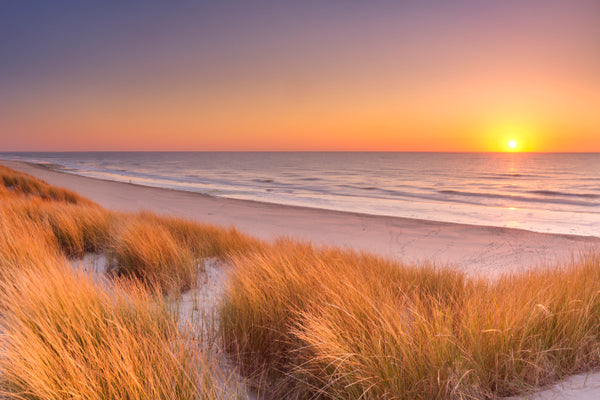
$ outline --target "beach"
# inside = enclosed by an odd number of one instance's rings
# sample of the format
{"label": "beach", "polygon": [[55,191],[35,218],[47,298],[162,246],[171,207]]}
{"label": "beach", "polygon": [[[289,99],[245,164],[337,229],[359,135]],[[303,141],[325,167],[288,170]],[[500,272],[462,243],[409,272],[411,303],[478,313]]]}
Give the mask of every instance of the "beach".
{"label": "beach", "polygon": [[[463,296],[464,307],[474,307],[464,315],[469,318],[498,314],[492,318],[512,317],[510,298],[504,294],[511,289],[518,304],[525,304],[525,314],[533,306],[534,314],[525,318],[532,327],[539,321],[548,327],[547,317],[565,317],[564,326],[578,327],[567,317],[573,312],[584,312],[584,321],[595,321],[594,315],[587,315],[587,308],[568,308],[579,303],[580,291],[575,288],[574,299],[566,304],[559,300],[564,293],[570,293],[570,287],[563,285],[562,271],[550,271],[554,265],[564,265],[568,279],[579,279],[577,284],[594,283],[593,257],[583,258],[579,264],[568,262],[600,244],[600,238],[569,235],[539,233],[517,229],[470,225],[371,215],[214,197],[203,194],[95,179],[53,170],[37,164],[1,160],[2,165],[34,176],[56,186],[48,192],[51,199],[78,203],[92,219],[108,217],[108,213],[85,205],[86,200],[73,193],[63,193],[61,187],[74,191],[115,212],[148,211],[238,230],[268,241],[280,238],[294,239],[269,248],[247,236],[235,237],[238,233],[205,227],[209,233],[203,240],[220,237],[223,246],[237,246],[239,256],[223,263],[216,258],[204,260],[204,272],[192,288],[183,283],[178,315],[185,324],[219,312],[220,323],[226,323],[236,309],[235,302],[227,308],[217,300],[245,290],[240,284],[249,278],[277,299],[288,283],[321,291],[321,295],[328,296],[319,285],[329,280],[332,291],[345,295],[349,280],[355,279],[355,290],[364,283],[381,286],[382,290],[396,290],[394,284],[386,283],[388,278],[397,279],[403,284],[421,276],[443,284],[435,289],[445,293],[441,306],[454,295]],[[121,235],[119,239],[108,244],[114,257],[120,245],[143,252],[144,246],[156,257],[163,257],[167,240],[174,240],[155,224],[170,224],[174,232],[192,232],[196,228],[181,220],[167,220],[153,214],[140,215],[132,220],[132,214],[113,214],[124,216],[123,226],[105,234]],[[542,389],[513,399],[593,399],[600,395],[600,375],[585,368],[573,371],[585,373],[568,377],[550,386],[543,384],[557,381],[557,376],[545,377],[533,387]],[[71,284],[77,286],[77,279],[92,279],[103,290],[111,290],[105,255],[84,254],[85,243],[79,252],[71,253],[71,241],[59,241],[66,254],[79,254],[82,259],[70,259],[75,271],[84,271],[84,275],[54,278],[53,283],[72,278]],[[220,390],[242,393],[242,397],[252,398],[253,392],[229,366],[219,372],[235,377],[231,387],[220,385]],[[39,195],[48,189],[21,181],[22,190],[32,190]],[[332,246],[330,250],[322,252],[298,243],[295,239],[312,243],[315,247]],[[547,273],[518,274],[536,266],[549,269]],[[340,253],[336,246],[365,252],[363,259],[353,252]],[[417,292],[431,289],[426,279],[411,290]],[[423,267],[428,261],[442,268],[437,273]],[[253,280],[268,270],[273,281]],[[71,227],[82,232],[93,227],[82,218],[83,226]],[[566,306],[570,311],[551,314],[546,305],[552,309]],[[270,313],[267,303],[249,312]],[[530,306],[530,289],[537,285],[536,298]],[[466,284],[455,271],[463,272],[472,278]],[[169,285],[174,272],[169,268],[164,285]],[[225,360],[220,351],[214,354],[222,361],[212,361],[214,367]],[[252,318],[246,308],[236,319]],[[248,244],[258,252],[242,254]],[[339,275],[340,264],[348,268],[343,278]],[[318,317],[315,323],[329,323],[329,318]],[[261,335],[262,324],[249,328]],[[544,297],[545,290],[556,291],[556,296]],[[291,263],[277,264],[283,254]],[[513,279],[494,279],[511,272]],[[375,336],[379,334],[377,329],[362,327]],[[379,261],[370,254],[378,255],[393,262]],[[398,317],[397,311],[385,317],[388,321]],[[578,269],[585,272],[584,279],[576,278]],[[342,325],[338,331],[353,330],[352,326]],[[360,304],[359,312],[369,312],[370,308]],[[373,301],[385,303],[390,299],[385,296]],[[220,247],[215,254],[226,254],[225,247]],[[495,329],[483,330],[484,335],[501,330]],[[64,205],[66,213],[78,208]],[[293,388],[281,385],[282,394]],[[283,330],[275,325],[266,332]],[[454,293],[456,281],[463,288]],[[412,264],[418,268],[404,268],[402,264]],[[510,344],[513,336],[502,334]],[[524,309],[516,308],[514,312],[517,316]],[[513,328],[518,333],[521,325],[517,323]],[[520,362],[519,357],[509,358],[512,362]],[[456,313],[449,302],[448,312]],[[161,263],[171,263],[168,255]],[[246,335],[246,327],[236,335]],[[36,235],[26,240],[40,240]],[[364,287],[355,293],[365,294]],[[488,284],[477,278],[490,279]],[[470,296],[461,290],[471,290]],[[323,301],[318,295],[313,301]],[[378,311],[373,317],[382,318]],[[84,240],[93,240],[93,235]]]}
{"label": "beach", "polygon": [[459,224],[394,217],[379,216],[215,197],[196,193],[166,189],[95,179],[52,170],[46,167],[29,163],[10,161],[0,161],[5,166],[30,174],[51,184],[72,190],[109,209],[121,211],[135,211],[148,210],[162,214],[178,216],[221,226],[233,226],[245,233],[269,240],[281,237],[290,237],[320,245],[337,246],[371,252],[382,256],[409,263],[427,261],[443,266],[447,265],[472,275],[489,278],[542,265],[549,266],[568,260],[600,244],[600,238],[570,235],[540,233],[517,229]]}

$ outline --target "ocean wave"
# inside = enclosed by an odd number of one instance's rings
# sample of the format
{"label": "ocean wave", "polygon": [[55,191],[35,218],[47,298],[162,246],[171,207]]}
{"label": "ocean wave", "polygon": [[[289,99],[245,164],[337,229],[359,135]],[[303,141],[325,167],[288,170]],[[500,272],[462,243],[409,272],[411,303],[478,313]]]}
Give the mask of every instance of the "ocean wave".
{"label": "ocean wave", "polygon": [[254,179],[251,181],[255,182],[260,183],[272,183],[276,182],[272,179]]}
{"label": "ocean wave", "polygon": [[483,174],[476,177],[480,179],[499,180],[508,180],[516,178],[538,179],[546,177],[543,175],[535,174],[513,173],[492,173],[488,174]]}
{"label": "ocean wave", "polygon": [[35,162],[35,164],[51,169],[55,170],[64,171],[71,171],[76,169],[72,168],[60,164],[49,162],[45,162],[41,161],[43,162]]}
{"label": "ocean wave", "polygon": [[312,177],[303,177],[305,178],[300,178],[296,180],[305,181],[320,181],[321,179],[322,178]]}
{"label": "ocean wave", "polygon": [[600,206],[600,203],[596,202],[592,202],[560,199],[544,197],[545,198],[518,195],[516,194],[501,194],[493,193],[471,192],[446,189],[448,190],[439,190],[438,193],[443,194],[456,196],[473,197],[481,198],[498,199],[516,201],[538,203],[547,203],[593,207]]}
{"label": "ocean wave", "polygon": [[532,191],[528,191],[528,193],[541,195],[544,196],[550,196],[573,197],[577,197],[595,199],[600,199],[600,194],[584,193],[570,193],[557,191],[545,190],[534,190]]}

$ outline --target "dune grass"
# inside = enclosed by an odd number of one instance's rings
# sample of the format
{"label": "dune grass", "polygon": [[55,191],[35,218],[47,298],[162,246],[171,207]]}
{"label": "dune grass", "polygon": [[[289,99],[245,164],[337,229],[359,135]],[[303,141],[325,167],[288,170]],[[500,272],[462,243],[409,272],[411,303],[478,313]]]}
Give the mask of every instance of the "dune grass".
{"label": "dune grass", "polygon": [[123,216],[115,227],[110,241],[108,254],[111,260],[111,272],[119,276],[136,278],[153,287],[158,287],[164,292],[178,292],[188,290],[195,284],[202,269],[202,259],[214,257],[224,259],[234,254],[246,252],[260,244],[258,240],[240,233],[233,228],[226,229],[197,223],[180,218],[159,216],[148,212]]}
{"label": "dune grass", "polygon": [[334,249],[318,249],[284,241],[272,248],[237,257],[234,262],[236,267],[221,307],[220,319],[225,347],[239,362],[245,374],[271,382],[269,397],[309,398],[400,399],[480,399],[519,394],[574,373],[598,367],[600,360],[600,257],[592,255],[563,268],[534,271],[489,282],[466,277],[458,272],[433,266],[404,266],[369,255]]}
{"label": "dune grass", "polygon": [[153,213],[145,211],[137,214],[139,219],[164,228],[171,234],[173,238],[179,245],[188,249],[197,257],[204,258],[217,257],[215,258],[226,259],[234,254],[250,252],[254,249],[265,245],[265,243],[255,238],[240,232],[233,227],[227,228],[217,227],[212,225],[200,223],[177,217],[159,216]]}
{"label": "dune grass", "polygon": [[197,281],[201,259],[211,257],[224,259],[233,254],[248,251],[262,243],[258,240],[243,234],[232,228],[226,229],[198,223],[179,218],[159,216],[149,212],[130,214],[111,212],[76,194],[50,185],[29,175],[0,166],[0,196],[3,200],[3,208],[22,219],[26,219],[42,227],[47,227],[54,237],[53,241],[68,258],[81,258],[87,253],[107,252],[111,261],[110,271],[116,276],[133,278],[144,282],[147,286],[160,289],[164,293],[186,291]]}
{"label": "dune grass", "polygon": [[121,276],[138,279],[151,287],[159,288],[164,292],[182,291],[187,290],[196,282],[199,271],[198,261],[188,248],[179,244],[167,229],[160,225],[146,220],[135,218],[122,224],[110,247],[110,253],[111,263],[109,272]]}
{"label": "dune grass", "polygon": [[214,257],[224,259],[234,254],[247,252],[260,245],[260,241],[240,233],[233,228],[226,229],[197,223],[180,218],[160,216],[149,212],[143,212],[122,217],[114,229],[108,251],[111,262],[110,271],[119,276],[136,278],[153,287],[158,287],[165,293],[181,292],[190,289],[196,282],[203,266],[202,259]]}
{"label": "dune grass", "polygon": [[74,258],[82,257],[86,253],[96,253],[106,249],[109,243],[111,223],[113,223],[114,215],[95,205],[77,205],[69,204],[65,205],[54,203],[43,203],[29,202],[29,207],[28,215],[35,221],[39,221],[48,226],[53,233],[61,249],[66,256]]}
{"label": "dune grass", "polygon": [[[235,398],[241,393],[225,389],[228,376],[221,375],[216,365],[169,308],[161,293],[181,292],[195,284],[202,257],[218,257],[234,267],[218,313],[219,341],[242,373],[251,380],[265,398],[384,399],[484,399],[523,393],[578,372],[600,367],[600,255],[594,252],[567,265],[541,268],[487,282],[450,269],[425,264],[405,265],[368,254],[332,248],[318,248],[291,240],[265,243],[236,231],[150,213],[124,214],[107,211],[88,201],[35,181],[33,177],[1,169],[0,187],[0,328],[5,334],[1,336],[0,387],[14,398],[40,399],[83,398]],[[105,252],[111,256],[116,290],[110,291],[66,267],[64,257],[79,257],[88,252]]]}
{"label": "dune grass", "polygon": [[108,240],[111,213],[92,202],[72,192],[55,187],[28,175],[8,169],[0,165],[0,184],[0,198],[4,209],[10,209],[12,214],[50,228],[63,252],[69,257],[81,257],[87,252],[99,252],[105,248]]}
{"label": "dune grass", "polygon": [[[141,223],[134,215],[131,222],[122,215],[112,214],[86,201],[81,204],[46,198],[34,193],[24,194],[0,186],[0,333],[0,398],[24,399],[242,399],[243,389],[231,373],[222,368],[222,361],[211,349],[210,339],[217,335],[213,331],[199,336],[194,328],[179,320],[179,315],[169,301],[136,280],[117,280],[111,285],[96,282],[87,274],[73,270],[65,256],[79,255],[82,251],[106,249],[104,242],[119,232],[120,224]],[[206,322],[205,327],[215,326]]]}
{"label": "dune grass", "polygon": [[23,271],[29,269],[44,269],[45,264],[43,260],[52,260],[60,256],[60,252],[56,243],[55,237],[46,227],[25,217],[11,206],[5,199],[0,204],[0,282],[6,277],[10,276],[16,271]]}
{"label": "dune grass", "polygon": [[10,279],[5,278],[0,285],[0,307],[2,311],[0,345],[0,363],[2,396],[19,399],[221,399],[238,397],[236,392],[224,393],[227,377],[223,376],[217,362],[201,350],[190,331],[184,329],[166,303],[130,280],[126,286],[115,286],[111,291],[94,283],[87,274],[74,272],[58,259],[46,259],[44,268],[30,269],[23,271],[14,270]]}
{"label": "dune grass", "polygon": [[45,200],[50,200],[76,204],[94,204],[91,201],[69,190],[53,186],[28,174],[13,170],[1,165],[0,166],[0,185],[9,190],[21,195],[38,197]]}
{"label": "dune grass", "polygon": [[126,295],[109,295],[93,285],[87,275],[70,273],[65,267],[58,266],[49,270],[20,272],[1,287],[3,316],[1,327],[3,331],[0,347],[3,356],[0,360],[4,391],[15,397],[25,393],[27,398],[69,398],[76,393],[78,398],[94,399],[157,398],[192,398],[198,384],[190,371],[195,371],[194,354],[187,350],[185,341],[179,334],[170,314],[148,298],[143,291],[131,291]]}

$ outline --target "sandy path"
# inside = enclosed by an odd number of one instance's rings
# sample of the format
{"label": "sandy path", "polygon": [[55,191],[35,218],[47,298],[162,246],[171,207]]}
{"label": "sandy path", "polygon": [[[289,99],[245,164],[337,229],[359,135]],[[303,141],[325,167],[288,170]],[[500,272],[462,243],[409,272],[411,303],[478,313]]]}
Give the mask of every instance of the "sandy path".
{"label": "sandy path", "polygon": [[175,215],[224,226],[235,226],[243,231],[262,238],[269,239],[279,236],[290,236],[320,244],[335,245],[370,251],[393,258],[408,261],[428,260],[443,264],[451,264],[470,273],[488,276],[493,276],[503,271],[515,271],[541,263],[569,259],[573,253],[600,244],[600,238],[536,233],[524,230],[457,224],[393,217],[377,216],[213,197],[201,194],[149,187],[95,179],[55,171],[39,166],[15,161],[0,161],[6,166],[31,174],[52,184],[73,190],[110,209],[133,211],[145,209],[161,213]]}
{"label": "sandy path", "polygon": [[527,396],[506,398],[505,400],[596,400],[600,399],[600,371],[595,373],[574,375],[550,387]]}

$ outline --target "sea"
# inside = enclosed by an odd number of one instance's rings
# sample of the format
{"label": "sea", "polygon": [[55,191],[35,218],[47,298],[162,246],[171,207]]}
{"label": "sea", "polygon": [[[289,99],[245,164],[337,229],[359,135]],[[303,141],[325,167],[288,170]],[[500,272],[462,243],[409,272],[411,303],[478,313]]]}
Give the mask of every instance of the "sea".
{"label": "sea", "polygon": [[540,232],[600,236],[600,153],[420,153],[392,152],[89,152],[39,153],[0,153],[0,158],[38,163],[63,172],[95,178],[200,193],[213,196],[370,214],[479,225],[517,228]]}

